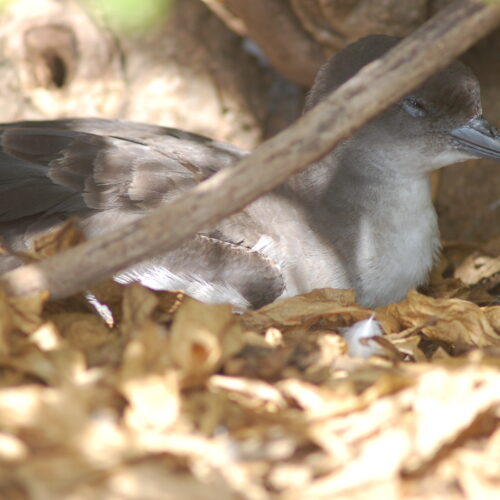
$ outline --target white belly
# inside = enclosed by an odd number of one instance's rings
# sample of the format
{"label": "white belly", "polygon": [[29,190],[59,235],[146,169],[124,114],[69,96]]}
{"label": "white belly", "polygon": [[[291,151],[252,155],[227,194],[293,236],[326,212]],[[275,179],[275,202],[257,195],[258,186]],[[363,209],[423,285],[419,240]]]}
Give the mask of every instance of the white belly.
{"label": "white belly", "polygon": [[[286,228],[264,252],[270,257],[281,264],[286,286],[283,297],[308,292],[316,288],[354,288],[360,305],[373,307],[401,300],[410,289],[425,283],[439,250],[439,236],[436,214],[429,195],[427,181],[406,185],[397,191],[390,191],[394,198],[381,197],[381,205],[375,210],[367,210],[355,219],[358,225],[354,228],[339,227],[332,222],[333,243],[321,238],[309,227],[303,214],[290,208],[283,224]],[[395,206],[403,207],[397,211],[393,210]],[[332,212],[332,221],[335,216]]]}

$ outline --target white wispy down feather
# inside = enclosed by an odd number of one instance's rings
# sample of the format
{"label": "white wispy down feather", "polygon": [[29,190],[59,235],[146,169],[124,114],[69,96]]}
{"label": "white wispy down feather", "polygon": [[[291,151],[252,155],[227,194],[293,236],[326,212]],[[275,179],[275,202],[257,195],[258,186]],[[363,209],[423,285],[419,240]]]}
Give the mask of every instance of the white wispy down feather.
{"label": "white wispy down feather", "polygon": [[379,322],[374,319],[374,314],[370,318],[358,322],[343,331],[342,334],[348,345],[348,354],[354,357],[367,358],[374,354],[379,354],[381,351],[380,347],[374,340],[369,340],[362,342],[363,339],[368,339],[371,337],[381,336],[383,333]]}

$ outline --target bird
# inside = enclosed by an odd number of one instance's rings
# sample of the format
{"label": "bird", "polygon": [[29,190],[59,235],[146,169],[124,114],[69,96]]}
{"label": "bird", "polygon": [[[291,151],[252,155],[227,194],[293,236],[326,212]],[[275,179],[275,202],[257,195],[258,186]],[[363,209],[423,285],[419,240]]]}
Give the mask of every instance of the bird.
{"label": "bird", "polygon": [[[199,233],[178,248],[150,258],[118,273],[114,279],[121,283],[136,281],[155,290],[181,290],[202,301],[231,304],[236,308],[259,308],[276,300],[322,288],[354,289],[359,305],[373,308],[404,299],[408,291],[425,283],[441,249],[437,217],[431,198],[429,175],[434,170],[474,158],[500,159],[500,134],[482,115],[479,82],[471,70],[456,60],[372,120],[321,158],[242,210]],[[195,134],[166,127],[126,121],[91,118],[0,123],[0,236],[9,253],[0,256],[0,274],[21,265],[18,252],[27,250],[36,236],[58,226],[71,217],[77,217],[83,233],[91,239],[145,215],[149,211],[173,200],[223,168],[231,168],[249,153],[239,148]],[[398,44],[401,39],[385,35],[371,35],[354,42],[331,57],[319,71],[305,102],[304,111],[310,110],[360,70]]]}

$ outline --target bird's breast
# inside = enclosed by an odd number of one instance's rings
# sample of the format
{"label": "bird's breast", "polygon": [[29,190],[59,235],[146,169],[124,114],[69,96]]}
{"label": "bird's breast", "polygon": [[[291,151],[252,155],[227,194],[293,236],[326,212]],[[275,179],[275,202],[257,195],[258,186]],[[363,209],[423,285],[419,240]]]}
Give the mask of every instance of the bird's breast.
{"label": "bird's breast", "polygon": [[372,186],[358,186],[355,193],[346,193],[350,185],[345,185],[341,197],[336,190],[325,207],[314,206],[309,210],[290,210],[280,238],[276,241],[274,258],[282,263],[286,296],[308,292],[314,288],[353,288],[361,305],[373,307],[401,300],[410,289],[423,284],[426,280],[439,250],[439,235],[436,215],[431,199],[427,178],[377,187],[376,192],[372,192]]}
{"label": "bird's breast", "polygon": [[425,283],[439,252],[440,245],[437,218],[427,187],[423,185],[410,187],[401,191],[397,197],[386,199],[383,207],[368,213],[360,220],[359,241],[353,252],[355,258],[349,273],[356,289],[359,302],[366,306],[378,306],[403,299],[409,290]]}

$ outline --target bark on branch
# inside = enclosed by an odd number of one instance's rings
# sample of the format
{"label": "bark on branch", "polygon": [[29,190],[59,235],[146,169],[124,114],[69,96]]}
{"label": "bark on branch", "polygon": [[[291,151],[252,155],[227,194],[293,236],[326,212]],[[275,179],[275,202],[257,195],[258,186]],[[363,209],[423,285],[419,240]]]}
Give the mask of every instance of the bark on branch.
{"label": "bark on branch", "polygon": [[304,30],[288,4],[282,0],[254,0],[250,2],[246,0],[226,0],[227,7],[244,21],[248,35],[255,40],[275,67],[295,83],[305,87],[310,86],[320,66],[325,62],[326,56],[321,45],[308,35]]}
{"label": "bark on branch", "polygon": [[381,59],[370,64],[318,106],[286,130],[261,146],[232,169],[221,171],[179,199],[126,226],[40,262],[16,269],[0,277],[0,282],[11,295],[27,295],[47,288],[53,298],[68,296],[143,259],[174,248],[203,228],[233,213],[282,182],[292,174],[321,157],[378,113],[420,84],[435,71],[444,67],[458,55],[500,23],[500,4],[491,2],[487,3],[476,0],[459,0],[443,10]]}

